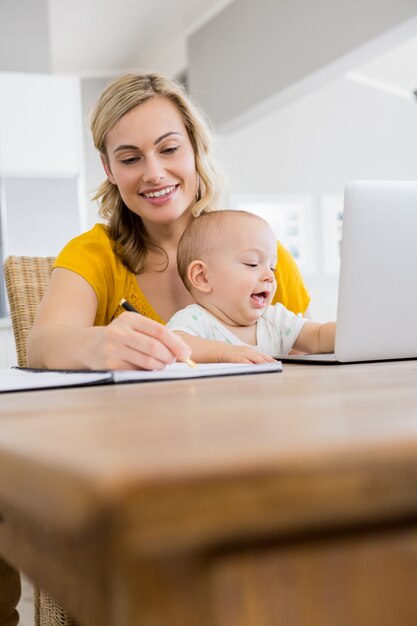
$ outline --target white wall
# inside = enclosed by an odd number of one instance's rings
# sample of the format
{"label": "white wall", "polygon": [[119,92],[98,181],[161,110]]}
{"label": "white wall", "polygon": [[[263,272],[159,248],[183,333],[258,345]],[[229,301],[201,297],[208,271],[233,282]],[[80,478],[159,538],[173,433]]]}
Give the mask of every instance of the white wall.
{"label": "white wall", "polygon": [[0,72],[0,204],[3,244],[3,255],[16,254],[38,255],[57,254],[64,243],[85,227],[84,212],[84,162],[82,152],[79,80],[75,77],[19,72]]}
{"label": "white wall", "polygon": [[10,319],[0,319],[0,368],[10,367],[17,364],[17,357],[12,328],[11,321]]}
{"label": "white wall", "polygon": [[90,201],[99,185],[105,180],[105,174],[100,160],[100,156],[94,146],[89,126],[89,121],[91,110],[95,104],[103,90],[110,81],[111,77],[101,78],[81,79],[81,86],[82,112],[85,173],[87,227],[89,228],[99,220],[97,213],[99,208],[96,202]]}
{"label": "white wall", "polygon": [[309,194],[313,199],[314,228],[311,236],[316,243],[317,271],[311,275],[306,272],[305,277],[313,298],[312,308],[315,319],[331,319],[336,315],[337,276],[325,276],[323,265],[320,214],[321,198],[323,194],[342,195],[345,181],[355,179],[415,179],[417,175],[417,101],[403,99],[344,79],[340,79],[286,107],[236,132],[221,135],[220,142],[226,164],[230,196],[246,194]]}

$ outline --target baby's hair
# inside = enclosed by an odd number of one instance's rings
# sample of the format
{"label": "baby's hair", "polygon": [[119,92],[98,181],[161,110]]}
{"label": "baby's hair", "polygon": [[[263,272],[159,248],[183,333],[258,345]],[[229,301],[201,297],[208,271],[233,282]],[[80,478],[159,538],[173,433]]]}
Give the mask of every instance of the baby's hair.
{"label": "baby's hair", "polygon": [[228,226],[236,219],[236,228],[240,228],[238,222],[244,218],[260,220],[264,222],[262,218],[252,213],[239,210],[218,210],[204,213],[192,220],[184,232],[178,244],[177,253],[177,265],[179,274],[188,290],[190,286],[187,273],[189,265],[195,260],[207,261],[209,256],[214,253],[221,254],[221,249],[217,250],[219,234],[222,234],[222,229]]}

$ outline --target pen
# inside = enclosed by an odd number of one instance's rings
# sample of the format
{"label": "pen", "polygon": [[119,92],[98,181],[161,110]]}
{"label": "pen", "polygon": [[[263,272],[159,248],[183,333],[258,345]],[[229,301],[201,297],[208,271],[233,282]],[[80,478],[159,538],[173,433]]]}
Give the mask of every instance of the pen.
{"label": "pen", "polygon": [[[125,298],[122,298],[119,303],[125,310],[132,312],[139,313]],[[189,358],[181,359],[181,360],[192,368],[197,368],[197,365],[191,358],[187,357]]]}

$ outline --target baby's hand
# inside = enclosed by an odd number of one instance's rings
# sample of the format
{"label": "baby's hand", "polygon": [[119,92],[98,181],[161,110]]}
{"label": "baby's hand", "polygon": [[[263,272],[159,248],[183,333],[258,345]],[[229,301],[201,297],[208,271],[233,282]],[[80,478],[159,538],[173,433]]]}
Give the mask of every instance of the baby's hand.
{"label": "baby's hand", "polygon": [[268,362],[274,362],[274,358],[267,354],[255,351],[254,349],[244,346],[238,346],[227,344],[225,344],[220,355],[219,362],[238,363],[247,363],[258,364]]}

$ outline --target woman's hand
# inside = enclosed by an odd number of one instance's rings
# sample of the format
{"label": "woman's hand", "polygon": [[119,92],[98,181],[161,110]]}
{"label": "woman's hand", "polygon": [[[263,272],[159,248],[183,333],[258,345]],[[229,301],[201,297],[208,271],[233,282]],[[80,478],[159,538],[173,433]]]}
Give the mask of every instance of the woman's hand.
{"label": "woman's hand", "polygon": [[114,369],[163,369],[167,364],[190,357],[191,348],[179,337],[166,327],[137,313],[124,312],[107,326],[94,326],[97,309],[97,296],[89,283],[79,275],[63,268],[55,268],[48,289],[40,306],[33,326],[28,338],[28,362],[31,367],[43,367],[51,369],[93,369],[97,370]]}
{"label": "woman's hand", "polygon": [[160,370],[177,360],[182,361],[191,356],[191,349],[179,336],[161,324],[137,313],[129,312],[124,312],[107,326],[97,328],[95,344],[91,353],[90,369],[130,370],[135,369]]}

